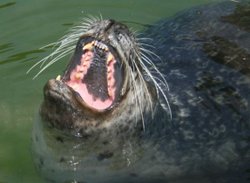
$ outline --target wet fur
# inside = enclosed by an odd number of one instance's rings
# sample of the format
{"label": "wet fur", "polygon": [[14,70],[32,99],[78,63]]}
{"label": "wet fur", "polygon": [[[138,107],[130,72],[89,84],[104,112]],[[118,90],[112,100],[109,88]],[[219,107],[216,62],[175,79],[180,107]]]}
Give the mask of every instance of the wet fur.
{"label": "wet fur", "polygon": [[[119,54],[122,58],[123,62],[121,63],[125,65],[125,71],[127,76],[126,81],[128,81],[128,86],[133,93],[132,99],[136,102],[136,106],[139,110],[141,115],[143,128],[145,130],[144,116],[145,106],[150,106],[152,117],[153,118],[154,103],[152,97],[152,91],[148,87],[148,83],[151,83],[156,91],[158,96],[162,96],[163,98],[161,104],[169,114],[169,118],[172,119],[172,114],[169,102],[166,93],[169,89],[167,82],[165,77],[151,60],[153,57],[160,62],[161,62],[160,58],[150,50],[152,46],[146,43],[148,39],[137,36],[133,36],[137,34],[133,31],[124,37],[124,35],[121,36],[119,41],[127,47],[121,48],[117,48]],[[82,20],[81,24],[74,27],[64,36],[58,41],[50,44],[44,47],[52,46],[56,49],[46,57],[39,61],[31,67],[28,71],[29,72],[36,67],[40,65],[40,71],[33,77],[35,78],[41,74],[45,70],[53,64],[60,60],[68,55],[72,55],[74,51],[77,42],[81,36],[85,34],[92,29],[93,25],[100,23],[102,21],[102,17],[90,17]],[[148,99],[142,102],[144,96]],[[125,53],[121,50],[127,50]],[[144,80],[148,77],[148,81]]]}

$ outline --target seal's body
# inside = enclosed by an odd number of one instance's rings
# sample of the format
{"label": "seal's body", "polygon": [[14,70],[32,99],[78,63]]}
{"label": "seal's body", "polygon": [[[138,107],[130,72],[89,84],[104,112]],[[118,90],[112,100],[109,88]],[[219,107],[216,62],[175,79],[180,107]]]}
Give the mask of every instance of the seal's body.
{"label": "seal's body", "polygon": [[[174,19],[159,22],[144,32],[143,36],[148,38],[144,44],[137,43],[143,38],[135,38],[126,26],[111,20],[100,20],[91,22],[79,40],[73,57],[62,78],[51,80],[46,84],[44,91],[44,100],[40,113],[41,117],[36,121],[33,134],[34,157],[39,169],[46,178],[54,182],[156,182],[247,182],[250,159],[249,139],[250,135],[250,43],[249,23],[249,3],[240,3],[229,2],[195,8],[177,15]],[[156,55],[144,56],[152,51]]]}

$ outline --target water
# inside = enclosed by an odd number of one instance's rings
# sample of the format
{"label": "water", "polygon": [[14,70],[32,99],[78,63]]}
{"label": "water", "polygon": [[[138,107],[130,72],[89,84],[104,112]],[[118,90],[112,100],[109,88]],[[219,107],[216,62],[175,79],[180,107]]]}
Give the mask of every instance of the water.
{"label": "water", "polygon": [[38,49],[41,47],[55,41],[63,35],[72,25],[88,15],[101,15],[105,18],[111,18],[125,22],[136,29],[142,29],[142,25],[151,24],[156,21],[172,15],[181,10],[200,4],[211,2],[211,0],[191,0],[187,1],[181,0],[161,0],[157,1],[147,0],[129,0],[125,1],[109,0],[93,0],[89,1],[77,0],[70,1],[52,0],[18,0],[14,1],[2,0],[0,2],[0,147],[0,183],[34,183],[43,183],[44,181],[40,178],[33,165],[31,156],[30,139],[33,120],[34,116],[37,111],[42,100],[42,90],[43,86],[48,79],[55,77],[62,72],[67,62],[67,58],[51,67],[36,79],[32,81],[32,77],[38,72],[39,68],[33,70],[30,74],[26,74],[27,70],[40,59],[49,54],[51,48],[43,49]]}

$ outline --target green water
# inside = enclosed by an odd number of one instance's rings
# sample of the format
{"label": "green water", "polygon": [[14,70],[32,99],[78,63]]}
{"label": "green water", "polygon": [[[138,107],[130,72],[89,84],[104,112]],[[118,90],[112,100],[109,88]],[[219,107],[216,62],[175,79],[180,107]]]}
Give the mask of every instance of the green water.
{"label": "green water", "polygon": [[124,1],[114,0],[93,0],[89,1],[81,0],[64,1],[60,0],[18,0],[16,1],[0,0],[0,183],[42,183],[43,181],[39,176],[34,167],[32,161],[30,146],[31,142],[30,138],[32,127],[32,122],[42,100],[42,90],[43,86],[47,80],[60,74],[67,63],[67,58],[51,67],[36,79],[32,81],[32,77],[38,72],[39,68],[34,69],[30,74],[26,74],[27,70],[40,59],[49,54],[51,48],[40,50],[39,48],[60,38],[72,25],[88,15],[101,15],[105,18],[111,18],[125,22],[136,29],[141,28],[145,24],[151,24],[158,20],[172,15],[179,11],[199,4],[203,4],[212,1],[206,0],[160,0],[156,1],[150,0],[128,0]]}

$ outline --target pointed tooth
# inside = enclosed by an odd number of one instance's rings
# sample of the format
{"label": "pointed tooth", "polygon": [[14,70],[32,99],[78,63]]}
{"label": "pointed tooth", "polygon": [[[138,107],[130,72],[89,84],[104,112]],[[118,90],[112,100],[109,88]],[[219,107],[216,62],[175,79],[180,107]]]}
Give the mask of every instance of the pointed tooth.
{"label": "pointed tooth", "polygon": [[57,78],[55,79],[60,81],[61,79],[61,75],[59,75],[56,77]]}
{"label": "pointed tooth", "polygon": [[92,50],[93,46],[93,42],[86,44],[83,48],[83,50]]}
{"label": "pointed tooth", "polygon": [[107,62],[109,65],[110,61],[111,61],[115,58],[113,56],[110,52],[107,57]]}

